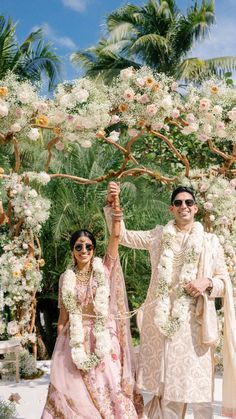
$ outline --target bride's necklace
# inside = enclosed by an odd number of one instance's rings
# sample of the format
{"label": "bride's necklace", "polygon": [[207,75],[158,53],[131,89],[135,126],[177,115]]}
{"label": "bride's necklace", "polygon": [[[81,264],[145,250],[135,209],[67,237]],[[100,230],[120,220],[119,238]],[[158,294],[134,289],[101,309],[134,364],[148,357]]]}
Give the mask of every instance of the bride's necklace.
{"label": "bride's necklace", "polygon": [[92,271],[91,267],[87,270],[79,270],[77,267],[75,271],[76,279],[77,281],[83,283],[88,283],[91,276]]}

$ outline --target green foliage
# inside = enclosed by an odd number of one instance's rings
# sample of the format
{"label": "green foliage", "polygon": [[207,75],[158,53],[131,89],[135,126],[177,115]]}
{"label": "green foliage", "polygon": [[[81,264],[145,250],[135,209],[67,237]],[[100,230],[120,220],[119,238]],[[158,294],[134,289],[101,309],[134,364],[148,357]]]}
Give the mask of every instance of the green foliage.
{"label": "green foliage", "polygon": [[4,400],[0,400],[0,418],[3,419],[13,419],[17,417],[17,414],[15,404],[12,402]]}
{"label": "green foliage", "polygon": [[[37,366],[35,358],[27,349],[24,349],[20,351],[19,355],[20,375],[21,378],[31,378],[37,375],[38,373]],[[16,369],[15,368],[15,363],[9,363],[8,365],[7,363],[7,368],[9,376],[15,376]],[[10,360],[11,359],[11,355],[6,353],[5,358]]]}
{"label": "green foliage", "polygon": [[35,83],[42,81],[42,77],[45,76],[49,81],[49,90],[53,89],[60,78],[60,60],[53,50],[51,44],[44,42],[42,29],[39,29],[29,34],[22,44],[18,43],[15,32],[17,24],[13,24],[11,19],[6,20],[4,16],[0,16],[0,60],[1,64],[0,71],[0,80],[10,71],[11,71],[18,75],[21,80],[28,79]]}
{"label": "green foliage", "polygon": [[209,33],[211,27],[215,21],[215,8],[213,0],[196,2],[184,13],[177,8],[176,1],[170,0],[148,0],[141,6],[128,4],[117,9],[108,16],[106,21],[107,29],[107,36],[99,41],[98,45],[89,48],[84,51],[79,51],[72,54],[72,63],[85,69],[88,76],[101,77],[108,82],[117,75],[120,70],[131,66],[136,69],[143,65],[147,65],[152,68],[170,75],[175,75],[175,78],[195,81],[205,79],[214,74],[221,75],[236,68],[236,57],[220,57],[204,60],[197,58],[185,58],[195,43],[204,39]]}

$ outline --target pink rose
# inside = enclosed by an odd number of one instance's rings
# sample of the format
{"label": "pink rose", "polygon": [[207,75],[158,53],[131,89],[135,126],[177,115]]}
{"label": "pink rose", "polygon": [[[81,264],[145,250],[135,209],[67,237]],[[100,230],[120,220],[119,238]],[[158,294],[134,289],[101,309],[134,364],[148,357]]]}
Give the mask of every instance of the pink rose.
{"label": "pink rose", "polygon": [[205,134],[201,133],[199,134],[198,135],[198,140],[202,142],[206,142],[209,138],[210,137]]}
{"label": "pink rose", "polygon": [[186,119],[187,122],[190,123],[190,124],[195,122],[195,116],[191,113],[189,114],[187,114]]}
{"label": "pink rose", "polygon": [[133,101],[134,99],[135,94],[133,90],[134,89],[126,89],[123,95],[124,99],[127,101]]}
{"label": "pink rose", "polygon": [[180,112],[179,109],[175,108],[173,109],[171,114],[173,118],[178,118],[180,116]]}
{"label": "pink rose", "polygon": [[139,133],[139,131],[135,129],[131,129],[133,128],[129,129],[128,130],[128,135],[131,137],[136,137]]}
{"label": "pink rose", "polygon": [[208,111],[210,107],[211,103],[212,102],[208,99],[206,98],[202,98],[204,99],[200,100],[199,107],[201,110],[205,110]]}
{"label": "pink rose", "polygon": [[147,94],[144,94],[140,96],[137,100],[139,103],[144,104],[148,103],[149,102],[149,98]]}
{"label": "pink rose", "polygon": [[120,117],[117,115],[112,115],[110,123],[112,125],[118,123],[120,121]]}
{"label": "pink rose", "polygon": [[208,201],[204,203],[204,209],[209,210],[211,210],[213,208],[213,204],[210,202]]}
{"label": "pink rose", "polygon": [[151,105],[147,105],[146,112],[148,114],[151,116],[154,116],[157,112],[157,107],[153,104],[149,104]]}
{"label": "pink rose", "polygon": [[57,142],[55,146],[58,151],[62,151],[64,148],[64,144],[60,141],[58,142]]}

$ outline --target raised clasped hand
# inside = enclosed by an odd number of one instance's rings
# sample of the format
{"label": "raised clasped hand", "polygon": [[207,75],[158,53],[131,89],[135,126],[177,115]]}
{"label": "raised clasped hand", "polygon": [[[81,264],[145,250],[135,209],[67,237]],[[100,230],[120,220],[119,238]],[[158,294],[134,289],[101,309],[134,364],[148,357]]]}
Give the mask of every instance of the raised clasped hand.
{"label": "raised clasped hand", "polygon": [[113,182],[109,182],[108,188],[107,203],[114,208],[115,208],[117,202],[119,202],[120,187],[119,183],[112,181]]}

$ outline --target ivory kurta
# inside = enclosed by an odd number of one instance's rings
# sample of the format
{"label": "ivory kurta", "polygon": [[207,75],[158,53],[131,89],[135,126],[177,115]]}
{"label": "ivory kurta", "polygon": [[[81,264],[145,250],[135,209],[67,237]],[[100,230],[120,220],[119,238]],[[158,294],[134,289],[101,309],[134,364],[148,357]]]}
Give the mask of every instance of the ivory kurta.
{"label": "ivory kurta", "polygon": [[[140,389],[161,396],[165,399],[180,402],[191,403],[211,402],[213,393],[213,351],[216,340],[216,318],[214,306],[214,298],[224,294],[224,282],[228,277],[222,249],[217,238],[214,234],[204,233],[204,247],[201,257],[201,270],[200,274],[212,279],[213,283],[213,289],[210,297],[206,294],[195,299],[196,303],[189,306],[189,317],[176,334],[170,339],[161,334],[154,323],[156,290],[157,286],[157,270],[160,257],[162,234],[163,227],[158,225],[153,230],[145,231],[130,231],[125,229],[124,223],[122,223],[120,243],[126,246],[138,249],[145,249],[149,251],[150,255],[152,271],[151,279],[145,303],[142,325],[137,384]],[[213,337],[209,336],[205,340],[203,323],[204,311],[203,299],[211,300],[210,308],[213,315],[210,320],[213,332]],[[105,213],[109,225],[109,208],[105,208]],[[181,237],[177,233],[177,240],[181,243]],[[177,278],[172,278],[174,283]],[[207,340],[207,344],[202,342]]]}

